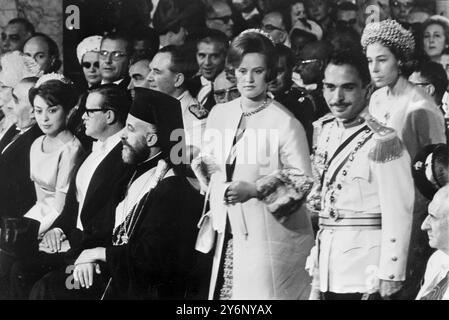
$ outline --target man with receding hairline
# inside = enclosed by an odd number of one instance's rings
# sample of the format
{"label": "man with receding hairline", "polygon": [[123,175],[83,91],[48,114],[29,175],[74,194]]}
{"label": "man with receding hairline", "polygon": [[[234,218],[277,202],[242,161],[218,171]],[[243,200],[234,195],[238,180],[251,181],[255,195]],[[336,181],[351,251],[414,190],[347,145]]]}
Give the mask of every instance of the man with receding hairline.
{"label": "man with receding hairline", "polygon": [[17,18],[10,20],[1,35],[2,43],[2,52],[4,53],[16,50],[22,51],[24,43],[31,37],[32,37],[35,31],[33,26],[30,22],[25,19],[21,18]]}
{"label": "man with receding hairline", "polygon": [[424,277],[424,282],[416,298],[418,300],[449,300],[449,210],[449,185],[446,185],[436,193],[428,208],[428,215],[420,228],[428,234],[430,247],[437,249],[428,260],[426,271]]}

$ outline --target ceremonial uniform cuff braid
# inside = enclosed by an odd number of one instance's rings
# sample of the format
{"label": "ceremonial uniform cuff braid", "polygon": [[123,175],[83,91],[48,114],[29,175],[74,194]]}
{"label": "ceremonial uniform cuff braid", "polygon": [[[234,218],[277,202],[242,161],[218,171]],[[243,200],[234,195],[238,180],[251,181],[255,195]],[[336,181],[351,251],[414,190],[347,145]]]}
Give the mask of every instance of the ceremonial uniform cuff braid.
{"label": "ceremonial uniform cuff braid", "polygon": [[313,179],[303,174],[303,172],[297,169],[281,169],[256,181],[256,191],[257,189],[259,199],[267,205],[268,211],[272,213],[277,219],[281,219],[287,217],[298,209],[302,204],[313,185]]}

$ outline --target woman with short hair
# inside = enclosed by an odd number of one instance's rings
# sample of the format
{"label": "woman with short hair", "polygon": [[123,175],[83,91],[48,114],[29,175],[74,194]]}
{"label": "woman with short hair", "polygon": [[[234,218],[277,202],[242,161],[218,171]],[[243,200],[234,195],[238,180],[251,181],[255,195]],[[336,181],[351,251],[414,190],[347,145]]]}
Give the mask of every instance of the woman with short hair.
{"label": "woman with short hair", "polygon": [[101,83],[101,76],[99,66],[99,53],[101,45],[102,37],[97,35],[84,38],[78,45],[76,50],[77,58],[83,71],[84,76],[89,88],[97,86]]}
{"label": "woman with short hair", "polygon": [[35,183],[37,202],[24,216],[40,221],[39,236],[43,235],[49,228],[62,211],[70,181],[78,166],[81,162],[85,154],[80,142],[67,128],[67,116],[78,100],[73,84],[61,75],[51,74],[40,77],[34,88],[30,89],[29,96],[37,123],[44,134],[35,140],[30,149],[30,169],[31,179]]}
{"label": "woman with short hair", "polygon": [[421,36],[423,48],[424,52],[428,58],[433,61],[439,63],[444,50],[449,48],[449,21],[447,22],[443,20],[445,18],[437,17],[431,17],[423,23],[421,28],[422,32]]}

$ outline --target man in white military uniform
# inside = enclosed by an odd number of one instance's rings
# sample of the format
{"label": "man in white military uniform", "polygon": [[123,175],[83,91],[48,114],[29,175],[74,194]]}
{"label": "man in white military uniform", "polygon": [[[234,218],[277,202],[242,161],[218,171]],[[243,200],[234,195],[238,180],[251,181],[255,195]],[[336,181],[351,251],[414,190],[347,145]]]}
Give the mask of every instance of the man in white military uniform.
{"label": "man in white military uniform", "polygon": [[195,62],[194,57],[189,57],[186,51],[174,46],[166,46],[157,52],[150,64],[150,72],[147,78],[151,89],[165,93],[179,100],[181,105],[182,115],[186,137],[186,143],[189,154],[192,160],[198,153],[201,146],[202,136],[206,123],[208,112],[190,93],[186,87],[186,79],[191,78],[195,71]]}
{"label": "man in white military uniform", "polygon": [[313,275],[311,299],[357,299],[378,297],[377,291],[383,298],[390,297],[401,289],[405,277],[407,255],[409,246],[414,196],[413,181],[409,165],[410,159],[394,130],[380,125],[366,110],[370,79],[366,58],[359,52],[346,52],[335,52],[326,68],[324,83],[324,96],[333,115],[318,120],[321,127],[317,142],[314,159],[318,187],[310,199],[319,207],[319,222],[320,228],[317,235],[317,245],[312,251],[307,267]]}

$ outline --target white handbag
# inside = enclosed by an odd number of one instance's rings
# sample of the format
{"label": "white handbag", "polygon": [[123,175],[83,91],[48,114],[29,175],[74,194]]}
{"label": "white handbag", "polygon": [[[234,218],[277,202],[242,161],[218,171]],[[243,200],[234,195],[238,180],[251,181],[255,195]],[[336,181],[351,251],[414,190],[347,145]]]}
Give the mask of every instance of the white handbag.
{"label": "white handbag", "polygon": [[206,254],[210,252],[213,247],[215,243],[216,232],[213,227],[212,222],[210,215],[210,211],[206,212],[207,204],[209,200],[210,188],[210,183],[207,189],[203,207],[202,214],[197,226],[198,226],[199,230],[195,246],[195,249],[198,251]]}

